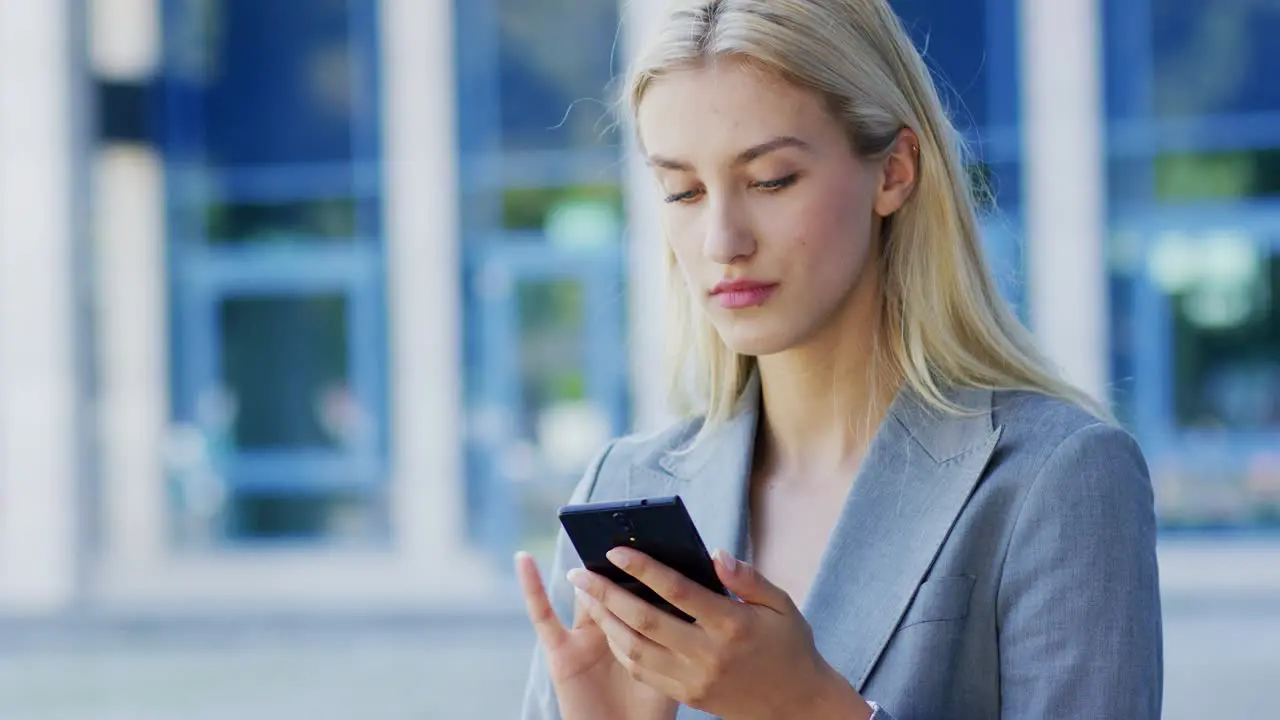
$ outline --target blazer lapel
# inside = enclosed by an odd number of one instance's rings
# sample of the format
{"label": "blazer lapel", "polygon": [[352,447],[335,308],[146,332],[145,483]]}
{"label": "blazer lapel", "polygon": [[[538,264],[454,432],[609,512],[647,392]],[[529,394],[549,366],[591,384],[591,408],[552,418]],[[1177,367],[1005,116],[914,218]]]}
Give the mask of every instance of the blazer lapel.
{"label": "blazer lapel", "polygon": [[759,409],[760,391],[758,375],[753,375],[741,396],[734,416],[699,444],[687,450],[667,450],[641,460],[632,466],[626,493],[629,498],[679,495],[684,502],[708,551],[721,547],[741,558],[747,551],[748,486]]}
{"label": "blazer lapel", "polygon": [[[972,412],[964,417],[942,417],[905,388],[899,394],[872,442],[830,538],[804,608],[820,653],[860,690],[863,686],[982,474],[1002,431],[991,426],[991,392],[979,390],[954,391],[950,399]],[[722,547],[741,558],[748,557],[749,482],[760,403],[759,377],[755,375],[743,394],[734,417],[693,449],[658,451],[632,465],[625,492],[628,498],[681,495],[709,550]]]}
{"label": "blazer lapel", "polygon": [[958,391],[952,399],[976,412],[969,416],[941,418],[905,388],[899,395],[871,445],[830,538],[804,610],[821,654],[860,690],[865,683],[984,470],[1001,432],[991,425],[991,393],[986,391]]}

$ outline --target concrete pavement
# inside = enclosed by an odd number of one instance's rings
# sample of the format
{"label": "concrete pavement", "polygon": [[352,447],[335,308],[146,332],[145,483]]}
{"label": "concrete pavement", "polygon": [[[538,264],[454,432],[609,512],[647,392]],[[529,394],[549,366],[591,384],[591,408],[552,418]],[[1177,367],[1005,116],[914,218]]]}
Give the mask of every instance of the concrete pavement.
{"label": "concrete pavement", "polygon": [[[532,637],[519,616],[436,618],[364,623],[221,623],[104,629],[93,627],[0,632],[0,720],[354,720],[481,720],[513,718],[519,706]],[[1280,675],[1280,603],[1254,601],[1237,603],[1169,603],[1166,612],[1166,719],[1181,720],[1221,717],[1266,719],[1276,717],[1273,688]]]}

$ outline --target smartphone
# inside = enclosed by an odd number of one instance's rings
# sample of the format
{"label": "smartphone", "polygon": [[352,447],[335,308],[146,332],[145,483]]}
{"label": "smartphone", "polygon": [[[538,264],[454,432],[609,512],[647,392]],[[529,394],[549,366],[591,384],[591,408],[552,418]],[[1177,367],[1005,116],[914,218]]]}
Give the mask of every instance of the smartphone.
{"label": "smartphone", "polygon": [[651,589],[612,564],[606,557],[607,551],[620,546],[634,548],[716,593],[728,596],[728,592],[716,574],[713,561],[680,497],[672,496],[621,501],[588,503],[561,507],[558,514],[561,524],[587,569],[599,574],[657,607],[690,623],[696,620],[672,605]]}

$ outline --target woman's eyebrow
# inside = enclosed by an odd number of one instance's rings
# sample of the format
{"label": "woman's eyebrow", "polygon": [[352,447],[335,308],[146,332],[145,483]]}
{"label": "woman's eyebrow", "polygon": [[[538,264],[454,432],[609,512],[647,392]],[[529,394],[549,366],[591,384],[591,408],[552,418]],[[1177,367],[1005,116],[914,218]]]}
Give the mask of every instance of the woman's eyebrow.
{"label": "woman's eyebrow", "polygon": [[[811,145],[805,141],[795,136],[779,136],[746,149],[737,155],[734,161],[733,165],[744,165],[774,151],[784,148],[792,147],[808,151],[812,149]],[[651,154],[647,159],[648,164],[655,167],[679,171],[693,171],[692,165],[684,161]]]}

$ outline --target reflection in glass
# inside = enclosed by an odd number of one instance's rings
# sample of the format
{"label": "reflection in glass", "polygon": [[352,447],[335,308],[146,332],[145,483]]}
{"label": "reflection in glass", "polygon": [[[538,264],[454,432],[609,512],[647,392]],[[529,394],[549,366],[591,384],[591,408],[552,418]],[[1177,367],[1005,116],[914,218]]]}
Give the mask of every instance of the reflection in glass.
{"label": "reflection in glass", "polygon": [[1155,158],[1156,198],[1163,201],[1180,202],[1203,200],[1246,199],[1280,195],[1280,149],[1267,149],[1229,152],[1164,154]]}
{"label": "reflection in glass", "polygon": [[215,244],[228,244],[324,240],[337,241],[349,241],[360,232],[357,227],[357,202],[348,198],[271,203],[209,204],[205,209],[206,236]]}
{"label": "reflection in glass", "polygon": [[[556,400],[580,400],[586,396],[582,369],[585,353],[582,334],[585,308],[583,288],[578,282],[564,280],[549,282],[524,282],[517,287],[521,336],[520,347],[524,403],[530,414]],[[530,423],[524,429],[533,429]]]}
{"label": "reflection in glass", "polygon": [[515,435],[525,441],[525,454],[518,454],[529,462],[524,474],[523,523],[530,541],[536,546],[553,539],[555,510],[564,500],[592,456],[607,439],[610,430],[608,416],[588,399],[586,364],[588,313],[609,312],[608,308],[586,308],[582,284],[572,280],[528,281],[518,284],[519,360],[522,406]]}
{"label": "reflection in glass", "polygon": [[[602,446],[623,409],[604,367],[625,367],[622,290],[617,306],[596,307],[594,283],[620,284],[624,263],[606,268],[600,259],[620,250],[624,213],[615,104],[623,65],[620,50],[620,7],[616,0],[486,0],[458,5],[462,25],[495,37],[481,38],[459,57],[460,110],[463,126],[462,228],[469,271],[463,277],[468,319],[465,330],[466,396],[474,411],[468,445],[470,524],[482,541],[507,549],[517,525],[525,535],[518,545],[539,552],[555,536],[555,508],[564,502],[591,456]],[[541,239],[559,255],[555,263],[529,255],[528,241]]]}
{"label": "reflection in glass", "polygon": [[371,4],[371,0],[308,0],[305,13],[291,0],[222,0],[209,3],[202,35],[206,60],[205,91],[201,107],[207,157],[211,165],[232,166],[343,162],[354,158],[358,149],[353,142],[357,127],[368,126],[376,109],[371,89],[364,81],[370,59],[364,52],[353,52],[350,4]]}
{"label": "reflection in glass", "polygon": [[[1280,83],[1275,82],[1275,39],[1280,33],[1280,4],[1272,0],[1150,0],[1155,67],[1154,105],[1157,116],[1175,117],[1280,111]],[[1114,0],[1127,3],[1134,0]]]}
{"label": "reflection in glass", "polygon": [[378,535],[381,523],[381,503],[366,493],[355,494],[325,493],[301,495],[295,493],[283,494],[260,494],[237,492],[230,497],[226,507],[225,534],[230,541],[322,539],[329,541],[369,541]]}
{"label": "reflection in glass", "polygon": [[992,69],[989,56],[988,9],[991,4],[985,0],[949,0],[943,3],[932,0],[894,0],[891,4],[903,22],[917,48],[921,50],[938,83],[939,90],[956,124],[961,130],[984,129],[989,124],[1009,124],[1016,120],[1012,117],[991,117],[989,110],[990,86]]}
{"label": "reflection in glass", "polygon": [[1152,277],[1168,292],[1172,311],[1175,415],[1179,426],[1186,428],[1218,428],[1238,430],[1280,429],[1280,276],[1280,255],[1266,254],[1247,238],[1227,236],[1196,243],[1184,238],[1170,238],[1151,254]]}
{"label": "reflection in glass", "polygon": [[616,59],[620,5],[614,0],[499,0],[500,25],[499,78],[503,146],[512,151],[587,147],[615,144],[612,113],[611,82],[620,69]]}
{"label": "reflection in glass", "polygon": [[621,216],[623,212],[622,188],[616,184],[604,184],[564,187],[508,187],[503,194],[503,227],[512,230],[541,230],[546,227],[549,217],[556,209],[569,203],[588,202],[598,204]]}
{"label": "reflection in glass", "polygon": [[361,410],[348,390],[347,301],[342,295],[257,298],[239,298],[222,301],[218,313],[223,380],[235,407],[232,435],[235,445],[243,449],[271,449],[339,446]]}
{"label": "reflection in glass", "polygon": [[[382,308],[381,206],[378,3],[373,0],[167,0],[160,3],[164,48],[159,76],[156,137],[163,142],[174,333],[174,426],[166,455],[171,523],[176,541],[190,548],[243,540],[366,536],[385,525],[385,498],[378,497],[375,474],[381,474],[384,340]],[[351,349],[360,347],[365,363],[351,358]]]}

